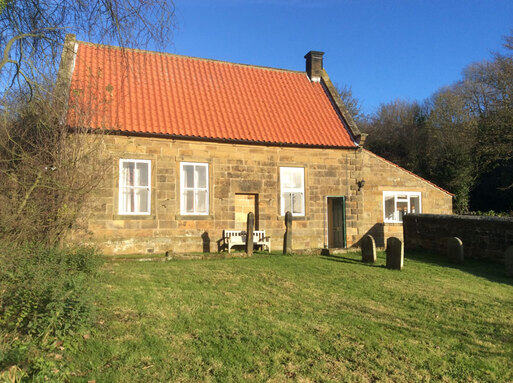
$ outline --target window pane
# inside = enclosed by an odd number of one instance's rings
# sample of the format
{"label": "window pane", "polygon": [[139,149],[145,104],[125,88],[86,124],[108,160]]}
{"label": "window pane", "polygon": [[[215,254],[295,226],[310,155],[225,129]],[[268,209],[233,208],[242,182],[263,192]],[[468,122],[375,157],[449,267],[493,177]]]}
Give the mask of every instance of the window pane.
{"label": "window pane", "polygon": [[394,215],[395,209],[394,196],[385,196],[385,218],[388,220],[395,220]]}
{"label": "window pane", "polygon": [[185,191],[184,195],[185,201],[184,205],[185,207],[185,211],[188,213],[193,213],[194,211],[194,191],[192,190],[187,190],[189,191]]}
{"label": "window pane", "polygon": [[292,193],[283,193],[283,199],[284,207],[283,214],[284,214],[289,211],[292,212]]}
{"label": "window pane", "polygon": [[197,179],[197,183],[196,187],[201,188],[206,188],[207,186],[207,170],[206,166],[197,166],[195,167]]}
{"label": "window pane", "polygon": [[146,189],[136,189],[135,192],[135,208],[134,212],[140,213],[144,213],[148,212],[148,190]]}
{"label": "window pane", "polygon": [[208,214],[208,171],[207,164],[197,163],[181,163],[181,170],[181,213],[184,214]]}
{"label": "window pane", "polygon": [[192,165],[183,165],[184,181],[184,187],[189,188],[193,188],[194,186],[194,166]]}
{"label": "window pane", "polygon": [[410,199],[410,205],[411,213],[421,213],[420,208],[420,197],[418,196],[411,196]]}
{"label": "window pane", "polygon": [[283,178],[282,184],[284,188],[293,189],[303,189],[302,180],[303,168],[282,168],[281,174]]}
{"label": "window pane", "polygon": [[197,191],[197,196],[196,213],[206,213],[207,211],[207,192],[202,190],[203,191]]}
{"label": "window pane", "polygon": [[148,186],[148,163],[137,163],[136,166],[136,176],[135,178],[136,186]]}
{"label": "window pane", "polygon": [[151,170],[151,161],[120,159],[120,166],[119,189],[119,214],[136,214],[140,213],[147,214],[150,212],[151,208],[149,201],[151,184],[150,174]]}
{"label": "window pane", "polygon": [[293,188],[299,188],[301,189],[303,187],[302,182],[302,169],[295,169],[292,174],[292,180]]}
{"label": "window pane", "polygon": [[135,164],[132,162],[123,162],[122,165],[122,185],[119,186],[134,186],[134,172]]}
{"label": "window pane", "polygon": [[292,199],[293,210],[292,213],[297,214],[301,214],[304,212],[303,205],[303,194],[301,193],[291,193]]}
{"label": "window pane", "polygon": [[288,170],[289,169],[283,169],[281,173],[282,177],[282,183],[283,187],[287,188],[291,188],[292,186],[291,174],[290,173]]}
{"label": "window pane", "polygon": [[404,215],[408,213],[408,203],[406,202],[399,202],[398,200],[397,205],[397,212],[396,210],[395,220],[403,222],[401,221],[404,219],[402,219]]}
{"label": "window pane", "polygon": [[130,213],[130,212],[134,212],[133,207],[134,209],[134,190],[132,189],[123,189],[122,194],[122,202],[121,200],[122,211]]}

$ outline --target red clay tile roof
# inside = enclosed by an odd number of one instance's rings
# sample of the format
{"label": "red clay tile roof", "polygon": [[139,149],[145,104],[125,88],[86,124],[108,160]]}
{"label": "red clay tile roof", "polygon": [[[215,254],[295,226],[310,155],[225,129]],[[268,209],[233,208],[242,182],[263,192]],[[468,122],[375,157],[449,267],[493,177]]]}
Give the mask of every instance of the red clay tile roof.
{"label": "red clay tile roof", "polygon": [[[79,42],[73,71],[70,92],[70,103],[85,103],[91,111],[89,127],[140,133],[163,134],[178,137],[191,137],[222,140],[338,147],[356,147],[344,121],[339,116],[321,83],[310,81],[305,72],[292,71],[246,65],[168,54],[119,48]],[[71,109],[67,120],[70,125],[78,125],[76,113]]]}

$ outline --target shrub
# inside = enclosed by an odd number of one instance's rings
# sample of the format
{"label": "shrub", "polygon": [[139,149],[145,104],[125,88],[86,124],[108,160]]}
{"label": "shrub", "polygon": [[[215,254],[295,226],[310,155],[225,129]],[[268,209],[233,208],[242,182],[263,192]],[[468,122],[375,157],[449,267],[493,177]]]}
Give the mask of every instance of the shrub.
{"label": "shrub", "polygon": [[93,307],[90,292],[92,280],[100,264],[100,258],[93,249],[84,247],[66,248],[49,247],[36,243],[26,243],[16,246],[0,241],[0,328],[10,333],[35,337],[65,336],[75,331],[88,322]]}
{"label": "shrub", "polygon": [[497,212],[493,210],[489,210],[491,211],[473,211],[469,213],[469,215],[478,216],[484,216],[503,217],[513,217],[513,211],[507,212]]}

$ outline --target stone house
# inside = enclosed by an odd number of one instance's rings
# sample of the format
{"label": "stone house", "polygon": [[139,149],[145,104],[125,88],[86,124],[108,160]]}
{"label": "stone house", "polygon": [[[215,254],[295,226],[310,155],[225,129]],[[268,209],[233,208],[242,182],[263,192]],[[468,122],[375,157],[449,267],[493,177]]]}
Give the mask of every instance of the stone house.
{"label": "stone house", "polygon": [[[216,251],[224,230],[244,229],[247,212],[254,211],[256,219],[255,226],[272,237],[274,248],[280,248],[283,240],[285,211],[293,213],[293,249],[343,248],[355,245],[367,233],[375,234],[378,246],[389,236],[402,236],[402,215],[409,212],[452,213],[452,194],[363,148],[365,138],[347,111],[323,66],[323,52],[307,52],[305,71],[285,70],[79,42],[69,34],[63,52],[59,81],[69,89],[70,103],[84,102],[92,112],[87,124],[91,130],[102,128],[110,132],[105,137],[105,146],[111,166],[95,199],[97,204],[87,223],[91,238],[107,253],[122,254],[127,253]],[[67,122],[72,128],[76,123],[73,108],[69,108]]]}

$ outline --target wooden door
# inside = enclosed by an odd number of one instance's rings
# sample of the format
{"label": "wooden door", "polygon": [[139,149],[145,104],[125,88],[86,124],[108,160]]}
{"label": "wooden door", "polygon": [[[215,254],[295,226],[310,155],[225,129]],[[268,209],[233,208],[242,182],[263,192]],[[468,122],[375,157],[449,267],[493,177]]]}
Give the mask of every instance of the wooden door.
{"label": "wooden door", "polygon": [[345,200],[342,196],[337,198],[332,198],[331,208],[332,222],[332,228],[333,248],[342,248],[346,247],[345,219]]}

